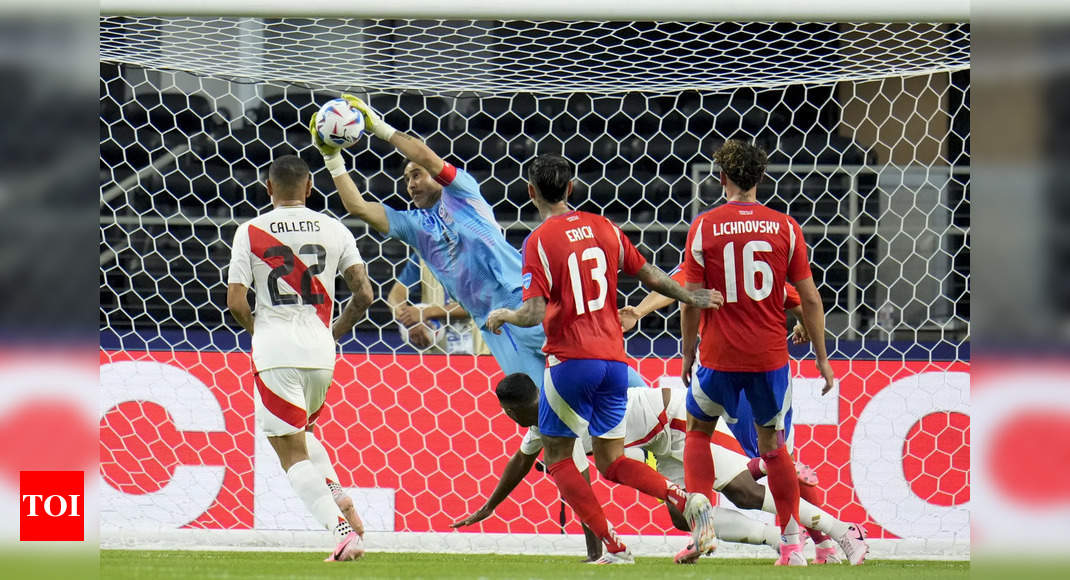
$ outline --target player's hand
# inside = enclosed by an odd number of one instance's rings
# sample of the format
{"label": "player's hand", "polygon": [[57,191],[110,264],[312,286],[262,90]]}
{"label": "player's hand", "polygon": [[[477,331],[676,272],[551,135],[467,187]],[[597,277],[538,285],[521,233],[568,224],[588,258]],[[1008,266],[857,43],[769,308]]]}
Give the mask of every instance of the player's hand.
{"label": "player's hand", "polygon": [[491,515],[493,511],[482,508],[481,509],[464,519],[453,523],[449,526],[452,528],[458,528],[474,524],[485,519]]}
{"label": "player's hand", "polygon": [[420,324],[412,327],[409,330],[409,342],[413,345],[419,348],[429,348],[434,342],[431,331],[424,325]]}
{"label": "player's hand", "polygon": [[684,353],[683,358],[683,364],[681,374],[681,380],[683,381],[685,388],[690,387],[692,375],[692,370],[695,360],[695,352],[690,353]]}
{"label": "player's hand", "polygon": [[829,360],[826,358],[823,360],[817,360],[817,367],[825,381],[825,385],[822,390],[822,395],[826,394],[834,387],[835,376]]}
{"label": "player's hand", "polygon": [[619,315],[623,332],[627,332],[635,328],[640,317],[636,308],[631,306],[627,306],[619,310]]}
{"label": "player's hand", "polygon": [[407,327],[410,327],[423,321],[423,312],[421,308],[408,304],[401,304],[395,312],[396,320]]}
{"label": "player's hand", "polygon": [[496,309],[489,314],[486,321],[486,326],[489,331],[495,334],[501,334],[501,328],[508,320],[509,316],[512,312],[511,310],[502,308],[503,309]]}
{"label": "player's hand", "polygon": [[797,322],[793,328],[791,338],[792,343],[798,345],[810,342],[810,338],[805,328],[801,323]]}
{"label": "player's hand", "polygon": [[331,145],[323,141],[316,129],[315,122],[315,114],[310,120],[309,125],[309,129],[311,136],[313,145],[317,148],[323,157],[331,157],[340,153],[342,147]]}
{"label": "player's hand", "polygon": [[357,96],[349,94],[343,94],[342,98],[346,100],[352,107],[358,110],[363,114],[365,123],[365,129],[372,134],[381,139],[385,140],[389,140],[396,130],[384,121],[373,108]]}
{"label": "player's hand", "polygon": [[718,308],[723,304],[724,300],[723,296],[718,290],[700,288],[691,290],[692,300],[691,304],[703,309]]}

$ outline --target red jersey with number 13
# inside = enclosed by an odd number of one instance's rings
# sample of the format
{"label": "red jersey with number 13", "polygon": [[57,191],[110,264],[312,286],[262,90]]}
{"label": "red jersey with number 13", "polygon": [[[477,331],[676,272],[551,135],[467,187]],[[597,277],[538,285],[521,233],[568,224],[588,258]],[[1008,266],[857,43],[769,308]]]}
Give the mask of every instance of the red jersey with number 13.
{"label": "red jersey with number 13", "polygon": [[549,218],[532,232],[524,244],[523,285],[523,300],[542,295],[547,301],[546,314],[543,324],[546,336],[545,352],[561,360],[586,359],[625,361],[626,357],[617,305],[617,283],[619,270],[633,276],[647,262],[620,229],[604,217],[585,212],[574,211]]}
{"label": "red jersey with number 13", "polygon": [[783,367],[788,361],[785,308],[785,284],[811,277],[806,245],[799,224],[789,216],[756,203],[729,202],[700,215],[692,224],[688,235],[683,267],[687,281],[720,291],[724,296],[724,304],[719,310],[703,310],[699,360],[704,367],[727,372],[765,372]]}

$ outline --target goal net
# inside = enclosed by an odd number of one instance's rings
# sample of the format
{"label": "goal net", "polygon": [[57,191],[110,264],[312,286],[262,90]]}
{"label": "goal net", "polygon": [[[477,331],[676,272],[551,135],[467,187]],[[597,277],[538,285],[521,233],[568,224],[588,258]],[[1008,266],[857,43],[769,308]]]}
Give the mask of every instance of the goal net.
{"label": "goal net", "polygon": [[[759,187],[759,200],[798,219],[812,252],[814,275],[824,301],[838,390],[821,398],[809,350],[792,347],[797,458],[817,469],[829,513],[865,526],[877,556],[966,557],[969,549],[969,26],[962,24],[867,24],[101,17],[100,23],[100,273],[102,542],[104,546],[247,546],[324,549],[329,539],[305,513],[254,420],[249,339],[225,313],[225,270],[236,225],[270,206],[263,183],[272,157],[296,151],[314,167],[314,191],[308,206],[341,218],[354,231],[378,298],[341,350],[333,386],[317,429],[368,527],[370,550],[583,552],[580,528],[547,476],[534,470],[488,520],[453,533],[448,526],[482,506],[523,434],[499,409],[492,390],[502,373],[463,324],[451,329],[434,349],[418,350],[404,340],[384,298],[403,277],[412,303],[442,300],[433,283],[415,267],[402,276],[412,252],[348,217],[305,128],[317,105],[347,90],[367,97],[392,125],[422,137],[435,152],[474,175],[511,243],[517,246],[538,222],[521,169],[537,153],[559,152],[578,165],[575,205],[615,220],[652,262],[667,272],[679,263],[688,225],[698,213],[722,200],[712,153],[726,138],[751,138],[771,154],[768,176]],[[609,485],[592,470],[595,489],[611,520],[639,552],[670,554],[686,543],[662,507],[630,489]],[[678,309],[649,314],[626,338],[628,351],[649,383],[679,389]],[[354,178],[369,197],[399,209],[408,207],[398,153],[371,137],[345,152]],[[644,294],[634,281],[622,281],[618,303],[636,305]]]}

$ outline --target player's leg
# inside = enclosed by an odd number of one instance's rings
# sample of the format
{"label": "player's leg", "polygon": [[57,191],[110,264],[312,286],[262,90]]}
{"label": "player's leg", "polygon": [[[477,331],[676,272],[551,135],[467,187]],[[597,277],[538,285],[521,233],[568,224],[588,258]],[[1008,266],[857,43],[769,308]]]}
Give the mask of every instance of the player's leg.
{"label": "player's leg", "polygon": [[[779,529],[755,520],[737,511],[721,507],[713,507],[713,520],[718,540],[757,545],[767,545],[776,550],[780,541]],[[684,471],[682,462],[670,456],[658,458],[658,472],[677,485],[683,483]],[[671,502],[666,502],[666,508],[675,527],[683,531],[691,531],[685,517]],[[674,558],[679,563],[690,563],[696,561],[700,554],[691,543]],[[760,507],[761,500],[760,493],[757,501]],[[716,488],[723,493],[724,489]],[[729,472],[727,467],[725,473]]]}
{"label": "player's leg", "polygon": [[[685,471],[685,482],[687,490],[706,498],[706,505],[712,505],[714,485],[716,474],[710,443],[719,417],[724,415],[729,422],[734,421],[735,408],[738,400],[738,387],[733,380],[731,374],[718,372],[700,365],[695,373],[686,398],[687,420],[683,460]],[[692,530],[692,536],[697,549],[703,552],[715,537],[715,525],[712,519],[705,520],[700,517],[702,510],[693,510],[684,511]],[[689,503],[693,502],[699,509],[698,501],[689,497]]]}
{"label": "player's leg", "polygon": [[[757,448],[757,431],[751,407],[745,393],[742,393],[739,400],[737,422],[729,426],[738,441],[744,441],[741,445],[750,459],[747,466],[753,478],[757,480],[766,476],[766,467]],[[796,472],[800,485],[800,497],[816,505],[822,505],[817,501],[818,491],[815,487],[817,483],[816,474],[811,468],[800,463],[795,462]],[[817,560],[822,562],[830,557],[829,546],[831,539],[817,528],[805,527],[811,538],[819,547],[821,557]],[[793,409],[789,406],[784,418],[784,429],[779,433],[783,435],[783,443],[790,453],[791,447]],[[834,546],[830,551],[835,552]],[[803,518],[804,525],[807,520]]]}
{"label": "player's leg", "polygon": [[305,442],[309,458],[320,471],[335,502],[354,531],[360,536],[364,537],[364,526],[352,500],[342,487],[336,471],[323,444],[314,434],[315,421],[323,410],[327,392],[333,379],[333,371],[325,369],[309,370],[304,373],[307,378],[305,387],[306,405],[310,412],[308,424],[305,431]]}
{"label": "player's leg", "polygon": [[791,398],[787,364],[779,369],[763,373],[747,373],[748,377],[744,390],[754,412],[759,450],[768,470],[768,484],[776,506],[778,524],[781,528],[784,540],[778,565],[805,565],[806,561],[801,554],[802,546],[800,534],[799,501],[799,486],[793,460],[784,443],[783,436],[784,420]]}
{"label": "player's leg", "polygon": [[552,365],[545,370],[539,403],[539,430],[542,436],[547,471],[557,486],[565,502],[573,509],[577,516],[604,544],[607,553],[597,562],[612,563],[628,563],[633,561],[626,547],[610,526],[592,489],[573,461],[573,451],[577,436],[588,429],[592,407],[587,386],[600,381],[605,370],[585,360],[574,360]]}
{"label": "player's leg", "polygon": [[294,492],[317,521],[327,529],[333,531],[339,544],[327,561],[354,560],[364,554],[360,537],[356,535],[335,502],[325,482],[321,471],[310,460],[307,448],[305,430],[308,421],[307,402],[305,391],[308,369],[276,368],[255,373],[257,411],[261,426],[278,457]]}
{"label": "player's leg", "polygon": [[595,403],[589,428],[596,466],[603,475],[611,481],[632,487],[655,498],[674,503],[682,512],[688,499],[683,490],[645,463],[628,457],[624,453],[625,419],[628,397],[628,365],[615,361],[599,361],[605,368],[604,378],[595,390]]}

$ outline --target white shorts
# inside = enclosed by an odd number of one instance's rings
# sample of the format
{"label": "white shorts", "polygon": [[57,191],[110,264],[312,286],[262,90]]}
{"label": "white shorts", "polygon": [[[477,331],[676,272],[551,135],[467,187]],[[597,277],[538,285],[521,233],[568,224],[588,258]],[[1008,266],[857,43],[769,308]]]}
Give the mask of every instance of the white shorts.
{"label": "white shorts", "polygon": [[[720,491],[734,479],[747,469],[748,458],[743,455],[729,450],[715,444],[711,444],[715,473],[714,491]],[[684,488],[684,467],[683,462],[670,455],[668,456],[656,456],[658,472],[677,485]]]}
{"label": "white shorts", "polygon": [[302,431],[315,420],[323,406],[328,388],[333,380],[333,369],[314,369],[281,367],[269,369],[255,373],[256,393],[256,414],[257,422],[268,437],[288,435]]}

